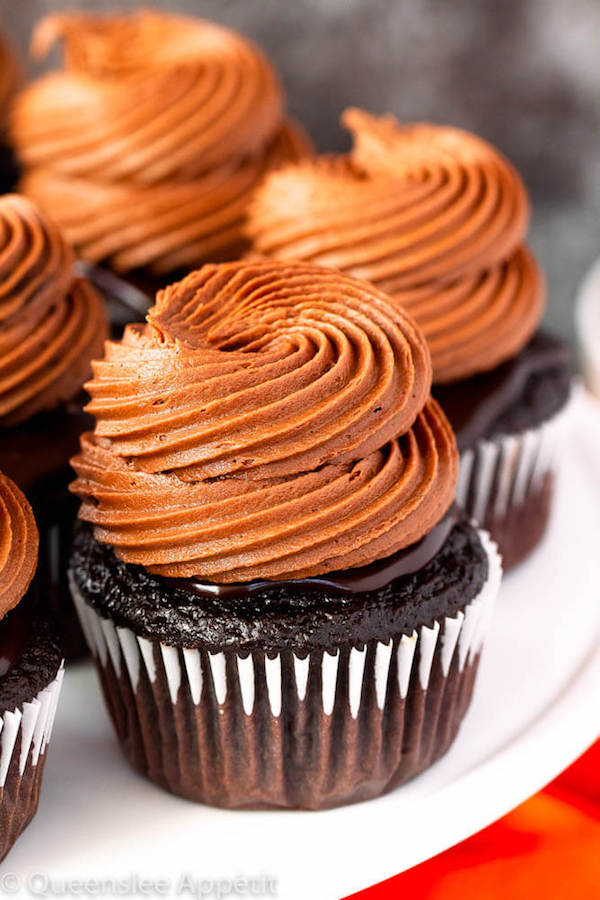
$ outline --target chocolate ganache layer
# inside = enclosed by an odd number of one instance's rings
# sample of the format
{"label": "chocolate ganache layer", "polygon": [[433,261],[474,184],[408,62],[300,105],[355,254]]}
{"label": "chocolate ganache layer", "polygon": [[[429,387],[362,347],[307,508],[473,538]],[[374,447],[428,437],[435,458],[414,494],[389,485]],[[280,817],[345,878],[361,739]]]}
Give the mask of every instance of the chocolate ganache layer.
{"label": "chocolate ganache layer", "polygon": [[253,246],[253,254],[261,258],[300,259],[331,266],[371,282],[411,312],[424,332],[431,351],[435,383],[445,383],[491,369],[523,348],[537,327],[545,300],[545,285],[536,259],[523,244],[528,225],[529,206],[524,184],[508,161],[494,148],[476,136],[451,127],[426,124],[401,125],[391,116],[376,118],[358,110],[349,110],[342,119],[352,132],[355,146],[347,157],[326,156],[286,166],[269,176],[257,191],[249,209],[247,231]]}
{"label": "chocolate ganache layer", "polygon": [[241,598],[238,584],[236,594],[202,595],[183,581],[153,575],[142,567],[127,565],[117,558],[111,548],[96,541],[89,525],[82,524],[77,528],[71,562],[71,576],[86,602],[118,625],[130,628],[137,634],[175,646],[200,647],[210,650],[234,649],[244,652],[259,649],[276,652],[285,649],[298,651],[334,648],[346,642],[388,641],[391,634],[412,634],[414,629],[444,616],[452,616],[477,596],[486,581],[488,570],[487,556],[475,528],[462,518],[453,524],[450,517],[450,530],[441,546],[427,563],[372,590],[355,591],[350,587],[362,577],[361,571],[337,573],[347,589],[340,590],[341,584],[330,586],[326,580],[305,579],[294,584],[277,582],[263,584],[256,593],[250,584],[247,595]]}
{"label": "chocolate ganache layer", "polygon": [[81,453],[72,461],[78,476],[72,488],[83,500],[79,516],[93,524],[96,539],[112,546],[120,559],[165,576],[233,583],[264,579],[297,579],[367,565],[420,541],[441,519],[453,500],[459,463],[454,437],[440,407],[430,399],[431,365],[424,338],[411,320],[373,287],[332,270],[300,263],[246,263],[207,266],[160,293],[145,326],[128,326],[121,342],[107,344],[105,359],[94,363],[94,378],[87,386],[92,399],[87,409],[97,418],[95,432],[82,437]]}
{"label": "chocolate ganache layer", "polygon": [[558,413],[566,404],[571,392],[573,372],[571,355],[568,344],[564,340],[540,330],[520,353],[494,370],[474,376],[457,384],[435,386],[434,394],[448,417],[456,435],[459,450],[466,450],[482,439],[488,439],[505,434],[517,434],[540,425]]}
{"label": "chocolate ganache layer", "polygon": [[[379,590],[394,580],[417,572],[431,561],[444,544],[458,518],[458,509],[454,504],[439,523],[423,538],[412,546],[399,551],[392,556],[359,568],[296,580],[277,580],[277,586],[291,592],[296,591],[304,592],[308,588],[330,594],[351,595]],[[274,582],[258,579],[250,582],[222,584],[200,581],[194,577],[185,579],[168,579],[171,584],[175,583],[188,592],[192,592],[201,597],[216,597],[228,599],[245,599],[270,589]]]}

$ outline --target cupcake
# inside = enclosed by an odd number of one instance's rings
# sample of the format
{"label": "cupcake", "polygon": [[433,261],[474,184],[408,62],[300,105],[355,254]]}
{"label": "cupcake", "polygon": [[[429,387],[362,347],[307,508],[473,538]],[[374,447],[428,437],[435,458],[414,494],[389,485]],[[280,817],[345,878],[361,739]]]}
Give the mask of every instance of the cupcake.
{"label": "cupcake", "polygon": [[275,72],[260,50],[241,36],[205,21],[150,11],[129,14],[99,17],[76,13],[56,15],[41,22],[34,36],[33,49],[39,57],[59,38],[65,47],[65,67],[34,82],[18,98],[12,124],[14,140],[25,171],[21,190],[52,212],[83,259],[129,274],[144,287],[165,284],[172,272],[194,268],[205,261],[236,258],[246,246],[242,225],[249,196],[265,174],[285,161],[297,161],[309,151],[309,143],[301,128],[285,117],[283,92]]}
{"label": "cupcake", "polygon": [[[76,506],[67,488],[72,476],[68,460],[77,451],[79,435],[90,424],[82,410],[82,385],[91,373],[90,359],[101,354],[107,330],[102,300],[86,280],[75,276],[73,255],[57,226],[28,200],[12,194],[0,198],[0,469],[16,482],[32,504],[41,535],[37,581],[43,596],[53,606],[65,637],[65,649],[70,653],[84,647],[66,583],[66,569]],[[70,644],[71,628],[75,644]]]}
{"label": "cupcake", "polygon": [[321,158],[289,166],[268,177],[250,206],[247,229],[256,258],[300,259],[337,268],[370,281],[413,316],[425,334],[432,355],[434,391],[456,432],[462,459],[458,499],[498,542],[506,569],[523,559],[541,539],[548,519],[556,466],[556,450],[572,383],[567,343],[538,329],[545,302],[544,281],[538,263],[525,243],[530,208],[524,185],[513,167],[496,149],[472,134],[453,128],[427,124],[401,126],[391,117],[377,118],[352,109],[342,118],[353,134],[354,146],[349,156]]}
{"label": "cupcake", "polygon": [[208,265],[160,293],[145,326],[129,325],[120,343],[109,343],[88,386],[96,428],[82,437],[73,490],[82,500],[70,571],[74,599],[95,660],[116,733],[131,764],[163,788],[196,801],[231,808],[324,808],[375,797],[422,771],[451,746],[470,701],[490,608],[500,580],[500,561],[491,540],[453,506],[459,460],[452,431],[437,402],[430,397],[431,362],[423,335],[409,317],[372,286],[334,271],[301,263],[237,263]]}
{"label": "cupcake", "polygon": [[8,124],[10,107],[17,89],[19,75],[18,64],[11,48],[0,33],[0,194],[5,193],[12,189],[17,179],[16,163],[8,139]]}
{"label": "cupcake", "polygon": [[44,617],[40,617],[30,586],[37,565],[38,535],[31,508],[21,491],[4,475],[0,472],[0,861],[4,858],[33,817],[37,809],[47,748],[50,737],[63,674],[61,654],[56,638]]}

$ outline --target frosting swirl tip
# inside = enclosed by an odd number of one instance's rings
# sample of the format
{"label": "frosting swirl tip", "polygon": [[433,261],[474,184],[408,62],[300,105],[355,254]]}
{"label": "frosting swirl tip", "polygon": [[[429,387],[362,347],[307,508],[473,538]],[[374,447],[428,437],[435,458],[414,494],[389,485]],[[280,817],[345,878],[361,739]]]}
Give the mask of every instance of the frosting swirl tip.
{"label": "frosting swirl tip", "polygon": [[372,286],[335,271],[303,262],[247,262],[208,265],[159,293],[146,325],[128,327],[121,342],[107,344],[106,356],[94,364],[89,411],[96,416],[96,431],[83,437],[80,453],[72,462],[78,477],[71,489],[82,497],[81,516],[94,524],[97,539],[111,544],[120,558],[170,577],[198,576],[222,583],[264,578],[297,577],[363,565],[417,541],[441,518],[453,499],[457,475],[457,450],[451,430],[436,402],[430,399],[431,363],[423,335],[409,317]]}

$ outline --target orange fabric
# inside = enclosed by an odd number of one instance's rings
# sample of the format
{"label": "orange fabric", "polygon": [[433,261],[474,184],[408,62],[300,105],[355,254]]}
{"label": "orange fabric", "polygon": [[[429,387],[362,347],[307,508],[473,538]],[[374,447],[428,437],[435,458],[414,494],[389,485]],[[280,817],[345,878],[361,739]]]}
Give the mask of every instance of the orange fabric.
{"label": "orange fabric", "polygon": [[546,789],[488,828],[427,862],[376,886],[352,896],[352,900],[387,900],[391,898],[410,898],[414,900],[534,900],[539,897],[549,900],[588,900],[600,896],[600,741]]}

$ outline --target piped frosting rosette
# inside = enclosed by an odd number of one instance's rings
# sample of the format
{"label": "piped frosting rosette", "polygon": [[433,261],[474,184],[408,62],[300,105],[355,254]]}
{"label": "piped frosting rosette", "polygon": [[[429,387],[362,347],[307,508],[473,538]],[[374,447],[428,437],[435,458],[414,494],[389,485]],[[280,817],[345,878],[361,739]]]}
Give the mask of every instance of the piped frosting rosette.
{"label": "piped frosting rosette", "polygon": [[265,578],[297,578],[365,565],[417,542],[439,521],[453,500],[459,464],[454,438],[445,416],[430,396],[431,362],[423,335],[409,317],[372,286],[331,270],[302,263],[264,262],[209,265],[160,293],[145,325],[129,325],[121,342],[108,342],[104,359],[94,363],[88,410],[96,417],[96,430],[83,436],[80,454],[72,461],[78,477],[71,488],[83,499],[80,516],[94,525],[96,539],[111,545],[121,560],[169,577],[195,576],[222,583]]}
{"label": "piped frosting rosette", "polygon": [[32,511],[25,497],[12,481],[0,472],[0,620],[19,603],[27,590],[37,567],[38,551],[38,532]]}
{"label": "piped frosting rosette", "polygon": [[68,176],[49,167],[37,167],[26,172],[20,184],[24,193],[34,198],[45,208],[58,211],[62,228],[70,241],[86,259],[94,263],[109,262],[113,269],[124,272],[147,267],[159,274],[192,266],[199,260],[228,258],[246,251],[247,242],[243,232],[248,201],[265,176],[282,163],[300,159],[308,153],[310,145],[302,131],[294,123],[285,123],[261,155],[248,158],[240,163],[227,162],[191,180],[166,181],[150,185],[121,182],[108,183],[81,176]]}
{"label": "piped frosting rosette", "polygon": [[65,69],[41,78],[20,95],[13,117],[14,140],[27,172],[22,189],[52,211],[82,255],[94,261],[105,260],[120,270],[148,266],[160,272],[174,265],[192,265],[209,257],[235,254],[242,239],[241,213],[260,177],[283,161],[295,161],[308,152],[309,142],[296,126],[285,123],[283,93],[276,73],[262,52],[252,43],[230,31],[208,22],[150,11],[141,11],[128,15],[100,17],[74,13],[61,14],[42,21],[34,36],[33,48],[40,56],[58,39],[65,48]]}
{"label": "piped frosting rosette", "polygon": [[53,409],[75,397],[89,374],[91,357],[100,354],[107,331],[102,300],[87,281],[74,276],[72,252],[54,222],[41,214],[29,200],[15,195],[0,197],[0,427],[11,426],[24,421],[39,412]]}
{"label": "piped frosting rosette", "polygon": [[542,312],[544,298],[543,281],[537,262],[523,243],[528,224],[529,206],[524,186],[510,163],[494,148],[478,137],[454,128],[425,124],[402,126],[391,117],[377,118],[353,109],[343,119],[354,135],[354,148],[349,157],[325,158],[286,167],[268,177],[250,206],[248,232],[256,255],[271,258],[297,258],[334,267],[368,280],[409,309],[423,329],[431,349],[436,383],[459,379],[493,367],[522,348],[534,332]]}

